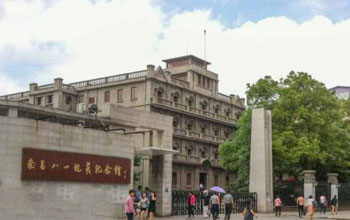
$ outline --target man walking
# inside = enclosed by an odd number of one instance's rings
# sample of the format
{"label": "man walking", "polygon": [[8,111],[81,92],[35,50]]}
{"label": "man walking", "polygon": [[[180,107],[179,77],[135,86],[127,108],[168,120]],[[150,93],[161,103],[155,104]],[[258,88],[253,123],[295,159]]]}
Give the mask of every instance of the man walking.
{"label": "man walking", "polygon": [[326,214],[327,204],[328,203],[327,200],[326,196],[324,193],[320,198],[321,207],[321,211],[320,214]]}
{"label": "man walking", "polygon": [[213,218],[213,220],[219,219],[218,218],[220,206],[218,194],[216,191],[210,198],[210,203],[209,203],[211,211]]}
{"label": "man walking", "polygon": [[224,195],[223,199],[224,201],[225,212],[225,216],[224,220],[230,220],[230,216],[232,212],[234,201],[233,203],[233,198],[229,191]]}
{"label": "man walking", "polygon": [[300,195],[297,199],[297,203],[298,209],[299,218],[303,218],[302,217],[304,213],[304,206],[305,204],[304,197]]}
{"label": "man walking", "polygon": [[277,216],[281,216],[282,201],[281,200],[278,195],[277,196],[274,202],[275,208],[275,215]]}
{"label": "man walking", "polygon": [[210,213],[209,206],[210,200],[210,196],[207,190],[204,190],[204,197],[203,208],[203,212],[204,218],[206,218],[211,216]]}

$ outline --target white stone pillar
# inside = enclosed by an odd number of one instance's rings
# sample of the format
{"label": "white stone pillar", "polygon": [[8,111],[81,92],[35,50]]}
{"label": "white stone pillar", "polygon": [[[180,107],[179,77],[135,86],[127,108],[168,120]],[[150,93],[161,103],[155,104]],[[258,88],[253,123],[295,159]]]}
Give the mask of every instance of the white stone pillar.
{"label": "white stone pillar", "polygon": [[273,180],[272,159],[271,120],[271,111],[264,110],[262,107],[258,109],[253,109],[252,116],[251,146],[250,159],[250,171],[249,192],[257,192],[257,206],[258,212],[273,212]]}
{"label": "white stone pillar", "polygon": [[305,199],[309,198],[310,194],[315,200],[315,190],[316,180],[315,175],[316,171],[314,170],[305,170],[303,171],[304,179],[304,197]]}
{"label": "white stone pillar", "polygon": [[329,173],[327,174],[328,178],[328,183],[332,184],[331,185],[331,198],[328,199],[331,199],[335,196],[337,196],[339,199],[338,194],[338,174],[336,173]]}

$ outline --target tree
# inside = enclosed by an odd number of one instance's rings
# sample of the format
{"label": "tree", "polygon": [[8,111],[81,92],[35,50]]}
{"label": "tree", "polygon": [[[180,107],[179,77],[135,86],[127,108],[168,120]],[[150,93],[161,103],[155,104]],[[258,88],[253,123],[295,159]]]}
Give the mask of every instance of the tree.
{"label": "tree", "polygon": [[[249,174],[249,162],[243,162],[238,159],[243,158],[249,161],[251,109],[257,107],[263,107],[272,111],[272,133],[273,163],[275,180],[280,181],[284,173],[299,179],[300,175],[304,169],[316,169],[318,171],[318,178],[322,180],[326,178],[326,172],[338,172],[342,178],[348,178],[350,165],[350,157],[349,153],[350,147],[349,122],[347,125],[344,119],[345,113],[350,113],[349,103],[346,102],[342,103],[325,87],[323,83],[319,82],[306,73],[300,72],[299,73],[291,72],[286,78],[279,81],[274,80],[268,76],[259,80],[253,85],[248,84],[247,97],[247,111],[238,123],[237,135],[234,142],[230,143],[225,143],[220,146],[220,153],[223,159],[223,164],[225,168],[235,173],[237,177],[237,181],[234,186],[237,189],[243,189],[248,181]],[[244,170],[245,174],[238,170],[237,166],[246,166],[241,170]]]}

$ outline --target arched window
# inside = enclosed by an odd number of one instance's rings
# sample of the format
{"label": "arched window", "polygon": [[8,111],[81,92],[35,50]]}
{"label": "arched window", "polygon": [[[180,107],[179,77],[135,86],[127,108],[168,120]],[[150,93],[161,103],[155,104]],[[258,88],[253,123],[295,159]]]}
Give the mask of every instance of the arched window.
{"label": "arched window", "polygon": [[214,106],[214,110],[215,114],[219,114],[220,112],[220,108],[219,104],[218,104]]}
{"label": "arched window", "polygon": [[207,110],[208,104],[206,100],[203,100],[201,103],[201,109],[205,111]]}
{"label": "arched window", "polygon": [[193,96],[189,96],[191,97],[187,98],[187,103],[189,107],[193,107],[194,100]]}
{"label": "arched window", "polygon": [[159,86],[156,90],[157,94],[157,98],[163,98],[164,94],[164,88],[161,86]]}
{"label": "arched window", "polygon": [[173,101],[176,103],[178,103],[180,98],[180,94],[178,92],[174,92],[176,93],[173,93]]}

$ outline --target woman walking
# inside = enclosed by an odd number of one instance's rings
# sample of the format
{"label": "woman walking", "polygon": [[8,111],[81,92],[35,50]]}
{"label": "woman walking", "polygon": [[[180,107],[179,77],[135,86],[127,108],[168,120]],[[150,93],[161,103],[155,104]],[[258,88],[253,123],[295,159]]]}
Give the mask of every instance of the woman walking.
{"label": "woman walking", "polygon": [[155,192],[151,192],[150,196],[151,195],[149,206],[149,210],[148,210],[149,212],[150,220],[154,220],[155,219],[156,205],[157,196],[156,196]]}
{"label": "woman walking", "polygon": [[313,195],[310,195],[308,200],[307,203],[308,215],[310,219],[311,220],[313,219],[315,211],[316,205],[314,200],[312,196]]}
{"label": "woman walking", "polygon": [[244,220],[254,220],[252,219],[257,218],[256,214],[255,213],[251,207],[250,203],[244,210],[243,214],[244,218]]}
{"label": "woman walking", "polygon": [[194,219],[194,212],[196,200],[195,195],[190,192],[189,191],[188,198],[188,218],[189,218],[193,217]]}
{"label": "woman walking", "polygon": [[142,198],[140,200],[141,214],[140,216],[141,220],[146,220],[147,216],[147,209],[149,205],[149,198],[148,200],[147,195],[145,192],[142,194]]}
{"label": "woman walking", "polygon": [[338,208],[338,200],[336,195],[334,195],[333,199],[331,201],[332,211],[332,215],[334,215],[334,212],[337,216]]}
{"label": "woman walking", "polygon": [[133,217],[137,215],[136,214],[134,207],[134,204],[135,190],[131,190],[130,189],[129,194],[126,200],[125,207],[125,213],[127,217],[127,220],[133,220]]}

